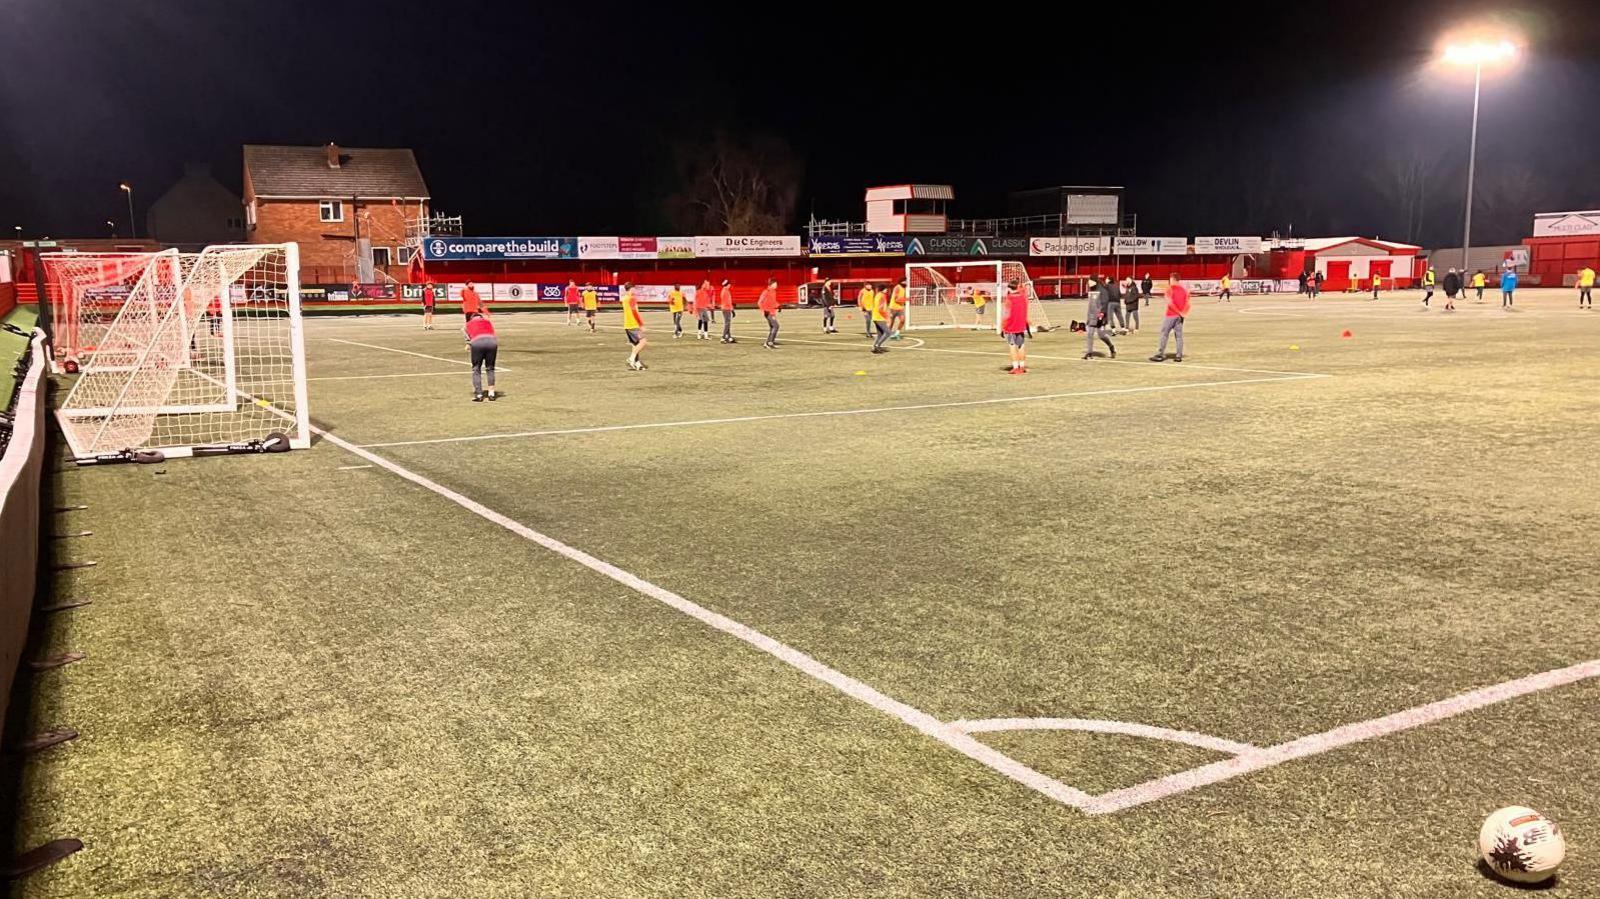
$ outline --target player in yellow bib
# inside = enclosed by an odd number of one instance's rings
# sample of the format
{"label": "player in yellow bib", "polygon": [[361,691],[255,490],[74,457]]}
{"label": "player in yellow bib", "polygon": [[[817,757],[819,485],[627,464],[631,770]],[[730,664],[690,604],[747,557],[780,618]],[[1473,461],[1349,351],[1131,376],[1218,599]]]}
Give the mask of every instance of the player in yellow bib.
{"label": "player in yellow bib", "polygon": [[890,329],[893,319],[892,307],[889,293],[885,289],[873,293],[872,307],[869,316],[869,324],[874,329],[875,335],[872,353],[877,354],[887,352],[883,345],[890,335]]}
{"label": "player in yellow bib", "polygon": [[1486,286],[1486,276],[1482,270],[1478,270],[1472,277],[1471,282],[1471,286],[1475,289],[1476,295],[1476,302],[1483,302],[1483,297]]}
{"label": "player in yellow bib", "polygon": [[901,332],[905,323],[906,291],[904,281],[895,284],[889,297],[889,307],[891,319],[890,324],[891,338],[897,340],[901,338]]}
{"label": "player in yellow bib", "polygon": [[1593,267],[1586,265],[1578,272],[1577,283],[1579,294],[1579,309],[1593,309],[1591,292],[1596,280],[1596,272]]}
{"label": "player in yellow bib", "polygon": [[585,286],[582,292],[582,303],[586,320],[591,333],[596,332],[596,316],[598,308],[598,293],[591,283]]}
{"label": "player in yellow bib", "polygon": [[981,325],[988,302],[988,298],[981,287],[974,290],[972,297],[973,304],[975,308],[975,318],[976,324]]}
{"label": "player in yellow bib", "polygon": [[642,320],[631,282],[623,284],[622,304],[624,332],[631,347],[628,363],[630,370],[641,371],[647,369],[640,358],[641,352],[648,343],[643,334]]}
{"label": "player in yellow bib", "polygon": [[1232,290],[1232,280],[1230,276],[1224,274],[1219,283],[1219,298],[1218,302],[1231,302]]}
{"label": "player in yellow bib", "polygon": [[673,318],[674,330],[673,339],[679,339],[683,332],[681,325],[681,319],[685,309],[685,297],[680,286],[675,286],[668,292],[668,306]]}
{"label": "player in yellow bib", "polygon": [[871,283],[865,283],[858,295],[858,308],[863,317],[866,336],[870,338],[874,337],[873,311],[876,307],[876,297]]}
{"label": "player in yellow bib", "polygon": [[1382,274],[1374,274],[1371,281],[1372,299],[1379,299],[1379,295],[1382,284]]}

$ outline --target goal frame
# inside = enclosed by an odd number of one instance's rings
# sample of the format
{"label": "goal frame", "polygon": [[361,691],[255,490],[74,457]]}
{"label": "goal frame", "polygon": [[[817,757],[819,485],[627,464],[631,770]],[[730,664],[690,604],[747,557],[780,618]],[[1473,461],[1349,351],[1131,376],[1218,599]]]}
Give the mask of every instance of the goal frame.
{"label": "goal frame", "polygon": [[[283,293],[294,404],[293,411],[282,410],[240,388],[234,288],[236,281],[223,286],[215,295],[220,334],[222,370],[220,379],[194,366],[186,355],[175,367],[215,385],[223,392],[219,402],[127,407],[121,403],[133,385],[131,380],[124,385],[116,401],[110,405],[68,407],[66,401],[56,411],[70,450],[76,458],[87,458],[108,448],[83,444],[67,422],[73,419],[109,418],[114,415],[176,415],[237,412],[246,404],[256,404],[288,424],[290,449],[310,448],[311,435],[297,243],[270,245],[283,253]],[[158,330],[169,325],[178,332],[180,345],[187,345],[196,333],[183,308],[191,277],[206,252],[253,247],[257,245],[216,245],[198,254],[180,254],[175,249],[153,253],[141,276],[140,283],[161,265],[175,266],[180,276],[171,293],[175,296],[159,313]],[[82,363],[82,375],[133,371],[148,363],[157,345],[153,342],[144,347],[132,364],[106,364],[106,360],[95,361],[100,352],[91,353]],[[167,459],[191,456],[197,447],[210,445],[149,441],[138,447],[115,448],[159,450]],[[129,308],[126,302],[108,331],[116,327]],[[250,306],[249,297],[244,297],[244,306]],[[184,265],[186,255],[191,264]]]}
{"label": "goal frame", "polygon": [[[1024,264],[1016,260],[988,258],[957,261],[930,261],[906,262],[904,283],[907,287],[907,300],[904,312],[906,330],[927,330],[950,329],[1001,332],[1003,327],[1005,291],[1005,266],[1009,264],[1021,268],[1024,276],[1021,284],[1031,305],[1041,302]],[[992,309],[992,322],[965,323],[960,321],[954,306],[944,303],[950,314],[952,324],[914,324],[914,310],[919,304],[912,302],[913,270],[927,270],[931,271],[972,269],[992,266],[994,280],[976,280],[968,278],[952,282],[955,286],[968,285],[981,285],[993,288],[988,301]],[[968,300],[964,296],[956,298],[963,306]]]}

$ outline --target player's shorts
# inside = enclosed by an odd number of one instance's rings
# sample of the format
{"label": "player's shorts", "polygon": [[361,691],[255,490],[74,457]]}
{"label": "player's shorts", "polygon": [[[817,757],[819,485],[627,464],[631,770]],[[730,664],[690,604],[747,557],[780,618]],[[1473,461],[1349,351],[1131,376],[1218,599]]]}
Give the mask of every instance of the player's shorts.
{"label": "player's shorts", "polygon": [[594,318],[597,310],[591,309],[587,309],[583,311],[587,318]]}
{"label": "player's shorts", "polygon": [[1021,348],[1024,346],[1027,336],[1024,331],[1019,333],[1008,333],[1004,334],[1004,338],[1007,343],[1014,347]]}
{"label": "player's shorts", "polygon": [[575,313],[580,310],[580,306],[576,304],[567,304],[566,308],[569,313]]}
{"label": "player's shorts", "polygon": [[642,329],[625,329],[625,334],[630,345],[638,345],[642,339]]}
{"label": "player's shorts", "polygon": [[430,301],[422,304],[423,311],[430,313],[435,311],[435,303]]}

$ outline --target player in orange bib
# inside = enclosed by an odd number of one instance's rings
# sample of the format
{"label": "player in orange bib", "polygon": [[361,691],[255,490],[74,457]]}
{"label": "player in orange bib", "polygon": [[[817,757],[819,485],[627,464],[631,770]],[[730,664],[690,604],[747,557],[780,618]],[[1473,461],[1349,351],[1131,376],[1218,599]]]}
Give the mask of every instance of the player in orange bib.
{"label": "player in orange bib", "polygon": [[621,302],[622,304],[624,332],[632,348],[628,361],[629,369],[636,371],[641,371],[647,368],[640,359],[641,352],[647,344],[640,314],[632,283],[628,282],[623,285]]}

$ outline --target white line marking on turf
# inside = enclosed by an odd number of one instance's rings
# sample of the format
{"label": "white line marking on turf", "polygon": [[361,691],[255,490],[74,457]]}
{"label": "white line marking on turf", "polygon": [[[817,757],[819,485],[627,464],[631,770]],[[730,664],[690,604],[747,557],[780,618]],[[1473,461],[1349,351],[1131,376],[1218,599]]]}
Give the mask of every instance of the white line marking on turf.
{"label": "white line marking on turf", "polygon": [[[1114,359],[1096,358],[1092,364],[1122,364],[1148,366],[1157,366],[1174,369],[1196,369],[1236,373],[1271,374],[1312,378],[1334,377],[1330,374],[1307,372],[1284,371],[1226,367],[1186,362],[1182,363],[1158,362],[1135,359]],[[997,356],[1008,356],[1007,352],[1001,351],[964,350],[926,347],[912,347],[911,349],[922,349],[927,352]],[[1029,351],[1029,359],[1046,359],[1055,361],[1090,362],[1079,357],[1067,357],[1038,354]]]}
{"label": "white line marking on turf", "polygon": [[966,734],[1024,730],[1060,730],[1132,736],[1179,743],[1230,755],[1237,755],[1257,751],[1258,747],[1200,733],[1171,729],[1136,723],[1095,719],[1057,718],[998,718],[978,720],[962,720],[951,722],[949,727]]}
{"label": "white line marking on turf", "polygon": [[[341,338],[324,336],[323,339],[344,344],[385,351],[470,367],[471,361],[442,357],[401,349],[349,340]],[[497,367],[497,371],[512,371],[506,367]]]}
{"label": "white line marking on turf", "polygon": [[741,641],[907,725],[1023,785],[1067,805],[1082,809],[1089,807],[1093,797],[1034,770],[967,735],[953,730],[935,717],[892,698],[790,646],[562,542],[537,531],[425,477],[318,428],[312,428],[331,443],[432,492],[505,529]]}
{"label": "white line marking on turf", "polygon": [[1128,387],[1023,396],[889,406],[741,416],[698,420],[685,420],[527,431],[364,444],[368,449],[595,433],[633,430],[732,424],[778,420],[863,415],[1044,401],[1071,398],[1166,391],[1235,385],[1284,382],[1331,377],[1319,374],[1295,374],[1285,376]]}
{"label": "white line marking on turf", "polygon": [[1350,724],[1269,747],[1249,750],[1234,757],[1097,796],[1086,810],[1093,814],[1116,812],[1298,759],[1320,754],[1348,745],[1419,727],[1507,700],[1600,676],[1600,658],[1489,686],[1371,720]]}
{"label": "white line marking on turf", "polygon": [[341,466],[335,469],[341,471],[364,469],[368,469],[374,467],[372,464],[362,464],[360,465],[353,465]]}
{"label": "white line marking on turf", "polygon": [[463,374],[459,371],[448,371],[446,372],[420,372],[362,375],[309,377],[306,381],[335,381],[394,378],[425,377],[447,375],[460,378]]}

